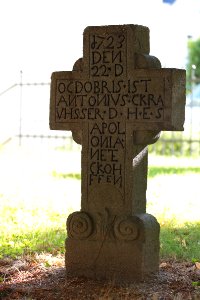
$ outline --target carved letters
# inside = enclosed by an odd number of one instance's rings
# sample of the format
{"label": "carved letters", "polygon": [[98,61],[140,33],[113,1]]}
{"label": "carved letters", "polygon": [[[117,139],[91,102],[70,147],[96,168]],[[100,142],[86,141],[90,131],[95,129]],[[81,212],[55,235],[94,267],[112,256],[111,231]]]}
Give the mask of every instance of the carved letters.
{"label": "carved letters", "polygon": [[[173,76],[183,78],[183,73],[169,70],[161,71],[158,69],[141,69],[133,62],[136,56],[132,56],[128,43],[130,43],[132,29],[127,26],[121,26],[117,31],[115,27],[107,28],[97,28],[86,30],[84,34],[84,58],[80,60],[73,72],[65,72],[55,73],[52,78],[53,93],[51,99],[52,111],[51,124],[58,129],[64,129],[65,124],[84,126],[87,143],[83,146],[87,148],[87,162],[85,171],[87,175],[87,199],[90,188],[97,185],[106,184],[114,186],[124,198],[126,188],[125,183],[125,170],[127,147],[127,128],[131,126],[135,130],[148,130],[173,129],[177,119],[176,116],[172,118],[172,102],[171,97],[176,94],[176,86],[173,87],[172,80]],[[135,37],[132,41],[135,48],[133,52],[137,50],[141,52],[139,40]],[[140,56],[140,60],[144,60],[141,64],[145,66],[145,60],[151,61],[148,55]],[[144,44],[145,53],[149,48]],[[67,125],[69,129],[73,128]]]}
{"label": "carved letters", "polygon": [[51,129],[62,130],[71,130],[74,138],[77,142],[82,144],[81,160],[82,174],[82,182],[81,211],[73,213],[68,217],[67,224],[68,237],[66,241],[66,266],[70,274],[99,278],[115,279],[126,282],[145,278],[145,274],[157,272],[159,264],[159,225],[154,217],[146,213],[147,161],[146,145],[156,141],[161,130],[183,130],[184,112],[185,71],[173,69],[161,69],[160,63],[158,59],[149,55],[149,31],[146,27],[135,25],[112,26],[86,27],[83,36],[83,57],[76,62],[72,71],[56,72],[52,73],[50,115],[50,123]]}
{"label": "carved letters", "polygon": [[114,121],[119,118],[126,118],[131,121],[146,122],[150,122],[154,121],[158,122],[162,122],[164,118],[164,91],[158,89],[159,92],[154,91],[154,87],[160,85],[160,79],[156,78],[143,78],[135,80],[115,80],[109,81],[99,80],[83,81],[57,80],[56,107],[56,122],[62,122],[80,120],[84,121],[93,120],[99,121],[110,120]]}

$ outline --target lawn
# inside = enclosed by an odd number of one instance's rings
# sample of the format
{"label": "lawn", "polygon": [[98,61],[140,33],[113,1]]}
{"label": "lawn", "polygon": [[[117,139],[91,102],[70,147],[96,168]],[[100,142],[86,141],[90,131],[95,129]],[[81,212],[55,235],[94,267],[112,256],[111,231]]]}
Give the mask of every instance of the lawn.
{"label": "lawn", "polygon": [[[44,253],[49,253],[55,256],[64,253],[64,242],[66,235],[65,223],[68,214],[80,208],[80,153],[75,153],[42,149],[18,148],[1,149],[0,160],[1,164],[0,177],[1,182],[0,195],[0,224],[1,228],[0,245],[0,258],[10,257],[15,258],[20,256]],[[200,222],[199,218],[200,204],[200,192],[199,185],[200,174],[199,161],[190,159],[168,159],[150,156],[149,161],[149,174],[147,196],[147,212],[156,216],[161,226],[161,258],[170,258],[191,261],[200,261]]]}

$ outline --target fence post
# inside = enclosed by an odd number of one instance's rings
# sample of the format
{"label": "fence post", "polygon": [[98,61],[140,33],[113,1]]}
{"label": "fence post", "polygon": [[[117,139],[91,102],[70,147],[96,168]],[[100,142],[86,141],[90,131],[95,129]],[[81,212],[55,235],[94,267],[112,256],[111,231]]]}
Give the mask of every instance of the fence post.
{"label": "fence post", "polygon": [[21,69],[20,74],[20,97],[19,101],[20,99],[19,110],[19,146],[21,146],[22,130],[22,86],[23,88],[22,77],[23,73]]}

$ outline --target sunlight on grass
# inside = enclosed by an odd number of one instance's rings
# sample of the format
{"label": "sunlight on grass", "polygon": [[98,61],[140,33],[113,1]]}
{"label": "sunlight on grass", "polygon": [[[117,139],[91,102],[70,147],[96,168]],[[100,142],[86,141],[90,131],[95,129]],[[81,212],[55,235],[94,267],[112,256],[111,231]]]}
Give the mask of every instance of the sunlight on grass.
{"label": "sunlight on grass", "polygon": [[[8,206],[6,202],[1,200],[2,207],[0,216],[1,222],[0,254],[0,257],[7,256],[15,257],[19,255],[30,254],[36,252],[49,252],[54,254],[63,253],[64,249],[64,242],[66,235],[65,227],[66,217],[66,213],[54,212],[51,207],[46,209],[47,210],[36,208],[28,208],[24,205],[15,201],[10,201]],[[3,201],[5,205],[2,205]]]}
{"label": "sunlight on grass", "polygon": [[159,175],[154,178],[150,178],[148,182],[147,197],[147,211],[152,214],[156,216],[157,218],[162,217],[162,219],[169,220],[175,218],[180,223],[196,221],[200,220],[199,214],[200,208],[200,192],[199,187],[200,177],[200,173],[194,173],[190,174],[186,174],[182,175],[174,174],[169,176],[167,175]]}
{"label": "sunlight on grass", "polygon": [[[1,151],[0,160],[1,164],[0,175],[1,186],[0,191],[0,224],[1,228],[0,245],[0,257],[16,257],[21,255],[49,253],[53,255],[63,254],[64,250],[64,244],[66,236],[66,220],[69,213],[80,209],[81,192],[80,175],[80,153],[67,153],[63,151],[52,151],[48,152],[35,150],[35,152],[28,150],[16,149],[9,152]],[[191,260],[200,260],[200,224],[199,220],[200,202],[200,191],[199,186],[200,180],[200,168],[196,162],[180,161],[168,160],[168,165],[162,157],[155,165],[155,161],[150,161],[147,196],[147,212],[153,214],[158,220],[161,226],[161,257]],[[12,168],[8,169],[8,161]]]}
{"label": "sunlight on grass", "polygon": [[166,166],[162,167],[158,166],[151,166],[153,167],[149,168],[148,174],[149,178],[151,178],[160,175],[172,175],[176,174],[177,175],[188,174],[199,173],[200,175],[200,167],[174,167]]}

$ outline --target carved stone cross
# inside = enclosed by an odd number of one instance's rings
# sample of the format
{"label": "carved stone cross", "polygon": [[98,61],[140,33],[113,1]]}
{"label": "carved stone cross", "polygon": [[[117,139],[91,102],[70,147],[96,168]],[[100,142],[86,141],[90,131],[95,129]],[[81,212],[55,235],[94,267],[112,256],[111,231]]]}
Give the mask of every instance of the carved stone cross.
{"label": "carved stone cross", "polygon": [[159,259],[159,225],[154,217],[146,213],[147,163],[147,145],[157,141],[161,130],[183,130],[185,99],[185,71],[174,69],[161,69],[159,60],[149,55],[149,31],[146,27],[135,25],[87,27],[84,32],[83,59],[79,59],[74,66],[73,71],[58,72],[52,73],[50,113],[50,128],[56,130],[71,130],[75,141],[82,144],[82,188],[81,211],[72,213],[67,219],[66,260],[66,268],[69,275],[82,275],[93,278],[112,279],[119,281],[129,282],[142,279],[148,274],[158,271]]}

